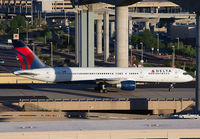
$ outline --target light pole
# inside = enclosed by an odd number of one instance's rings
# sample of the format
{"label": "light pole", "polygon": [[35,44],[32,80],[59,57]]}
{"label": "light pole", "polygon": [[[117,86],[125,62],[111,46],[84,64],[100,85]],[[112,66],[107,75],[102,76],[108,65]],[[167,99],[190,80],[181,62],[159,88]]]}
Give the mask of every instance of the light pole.
{"label": "light pole", "polygon": [[177,47],[179,53],[179,37],[177,37],[178,49]]}
{"label": "light pole", "polygon": [[133,49],[132,45],[129,45],[130,55],[130,61],[132,67],[132,47]]}
{"label": "light pole", "polygon": [[151,51],[152,49],[152,53],[153,55],[154,48],[152,46]]}
{"label": "light pole", "polygon": [[140,42],[141,48],[141,60],[142,66],[144,62],[143,57],[143,44],[144,43]]}
{"label": "light pole", "polygon": [[19,28],[17,28],[18,40],[20,38],[19,35]]}
{"label": "light pole", "polygon": [[53,68],[53,43],[51,41],[51,65]]}
{"label": "light pole", "polygon": [[40,10],[39,22],[39,29],[41,26],[41,12]]}
{"label": "light pole", "polygon": [[157,50],[159,56],[159,32],[157,35]]}
{"label": "light pole", "polygon": [[3,0],[1,0],[1,8],[3,8]]}
{"label": "light pole", "polygon": [[70,37],[70,27],[68,25],[68,45],[69,47]]}
{"label": "light pole", "polygon": [[19,36],[19,28],[17,28],[18,34]]}
{"label": "light pole", "polygon": [[70,23],[72,22],[68,21],[68,47],[70,43]]}
{"label": "light pole", "polygon": [[65,27],[66,25],[66,11],[64,9],[64,15]]}
{"label": "light pole", "polygon": [[178,47],[178,51],[179,49],[179,37],[175,38],[177,39]]}
{"label": "light pole", "polygon": [[26,39],[28,45],[28,21],[26,21]]}
{"label": "light pole", "polygon": [[33,42],[33,52],[35,55],[35,44]]}
{"label": "light pole", "polygon": [[31,25],[33,25],[33,0],[31,0]]}
{"label": "light pole", "polygon": [[175,46],[172,46],[173,50],[173,52],[172,57],[173,55],[172,60],[172,67],[175,67]]}

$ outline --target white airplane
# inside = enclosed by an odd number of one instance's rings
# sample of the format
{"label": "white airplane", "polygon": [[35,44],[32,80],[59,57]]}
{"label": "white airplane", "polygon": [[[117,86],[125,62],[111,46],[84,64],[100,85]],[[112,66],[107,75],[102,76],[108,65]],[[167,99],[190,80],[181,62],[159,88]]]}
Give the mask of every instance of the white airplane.
{"label": "white airplane", "polygon": [[127,68],[109,67],[90,67],[86,68],[76,67],[71,68],[67,67],[49,67],[44,64],[22,41],[18,40],[13,40],[13,45],[19,59],[22,69],[14,72],[15,75],[47,82],[58,83],[72,82],[76,81],[81,82],[88,82],[92,81],[97,83],[97,90],[100,92],[107,92],[107,86],[112,85],[113,87],[120,88],[123,90],[135,90],[136,86],[136,82],[160,82],[171,83],[170,90],[174,87],[172,83],[179,83],[192,81],[193,77],[191,76],[185,71],[181,69],[164,67],[156,67],[138,68],[132,67]]}

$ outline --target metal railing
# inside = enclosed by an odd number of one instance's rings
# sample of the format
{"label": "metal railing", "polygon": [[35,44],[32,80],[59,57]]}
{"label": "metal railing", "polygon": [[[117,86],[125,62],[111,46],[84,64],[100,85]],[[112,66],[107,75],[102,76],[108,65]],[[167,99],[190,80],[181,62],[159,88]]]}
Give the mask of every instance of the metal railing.
{"label": "metal railing", "polygon": [[193,98],[86,98],[84,99],[19,99],[19,102],[76,102],[91,101],[140,101],[138,100],[145,101],[195,101],[195,99]]}

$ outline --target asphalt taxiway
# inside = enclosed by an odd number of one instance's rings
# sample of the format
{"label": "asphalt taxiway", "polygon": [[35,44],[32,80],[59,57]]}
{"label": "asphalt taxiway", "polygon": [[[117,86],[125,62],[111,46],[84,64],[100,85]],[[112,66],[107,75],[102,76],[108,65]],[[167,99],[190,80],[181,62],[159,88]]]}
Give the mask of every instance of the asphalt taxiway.
{"label": "asphalt taxiway", "polygon": [[14,49],[10,49],[13,47],[6,47],[8,48],[2,47],[0,44],[0,58],[4,60],[4,63],[0,63],[0,73],[9,73],[13,72],[13,69],[18,68],[20,68],[20,65],[16,58],[16,54]]}
{"label": "asphalt taxiway", "polygon": [[161,84],[149,86],[150,85],[139,85],[138,88],[137,87],[135,91],[126,91],[119,89],[114,88],[110,88],[108,93],[99,93],[94,90],[95,85],[85,84],[0,84],[0,100],[1,98],[12,97],[32,97],[30,96],[45,97],[51,99],[107,99],[128,98],[137,98],[158,99],[182,99],[180,98],[187,99],[194,99],[195,97],[195,88],[191,87],[183,88],[180,85],[175,88],[170,92],[169,93],[168,89],[165,84],[163,85]]}

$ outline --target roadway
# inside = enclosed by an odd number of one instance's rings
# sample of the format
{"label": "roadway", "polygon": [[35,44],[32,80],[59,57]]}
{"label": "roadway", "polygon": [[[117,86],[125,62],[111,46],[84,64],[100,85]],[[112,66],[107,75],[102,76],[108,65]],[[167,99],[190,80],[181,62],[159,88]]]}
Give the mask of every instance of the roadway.
{"label": "roadway", "polygon": [[14,49],[10,49],[13,47],[5,45],[0,45],[0,59],[1,57],[4,61],[4,63],[0,63],[0,73],[8,73],[12,72],[14,68],[20,68],[19,62],[16,59],[16,54]]}
{"label": "roadway", "polygon": [[[163,18],[170,19],[168,18],[183,19],[189,19],[187,18],[195,19],[196,15],[195,14],[191,14],[187,12],[173,13],[156,13],[140,12],[129,12],[129,16],[133,18]],[[98,12],[102,12],[106,11],[111,15],[115,15],[115,10],[107,8],[103,8],[99,10],[96,11]]]}
{"label": "roadway", "polygon": [[[97,93],[94,89],[95,85],[87,84],[64,84],[66,85],[60,84],[8,84],[0,84],[0,100],[6,97],[8,99],[12,99],[18,97],[18,98],[22,98],[30,96],[35,96],[43,98],[56,99],[110,99],[125,98],[130,99],[135,98],[162,99],[166,99],[164,98],[170,99],[174,98],[176,99],[185,98],[194,99],[195,95],[195,88],[193,88],[190,84],[189,86],[191,87],[183,88],[177,84],[177,88],[175,88],[170,92],[169,93],[168,88],[164,87],[167,86],[164,84],[150,85],[138,85],[138,89],[137,87],[135,91],[124,91],[119,89],[113,88],[109,88],[109,93]],[[185,86],[185,84],[182,85]]]}

